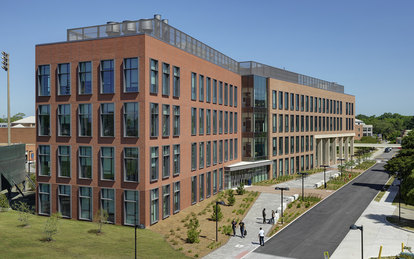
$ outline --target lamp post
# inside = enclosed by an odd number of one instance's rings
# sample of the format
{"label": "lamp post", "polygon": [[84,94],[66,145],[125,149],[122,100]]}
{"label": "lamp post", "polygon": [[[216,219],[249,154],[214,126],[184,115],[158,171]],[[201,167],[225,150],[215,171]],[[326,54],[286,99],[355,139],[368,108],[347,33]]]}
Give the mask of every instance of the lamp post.
{"label": "lamp post", "polygon": [[283,226],[283,192],[284,190],[287,191],[289,190],[289,187],[275,187],[275,190],[281,190],[281,223]]}
{"label": "lamp post", "polygon": [[337,160],[341,161],[341,166],[340,173],[342,177],[342,173],[343,167],[342,162],[346,160],[344,158],[340,158]]}
{"label": "lamp post", "polygon": [[1,52],[3,61],[2,62],[2,67],[7,73],[7,104],[8,122],[8,146],[12,145],[11,144],[11,134],[10,115],[10,91],[9,72],[9,54],[4,51]]}
{"label": "lamp post", "polygon": [[218,240],[218,207],[220,203],[220,205],[224,205],[226,204],[222,201],[216,201],[216,209],[215,207],[216,213],[216,243]]}
{"label": "lamp post", "polygon": [[304,172],[298,172],[298,174],[300,174],[302,178],[302,202],[304,199],[304,177],[308,175],[308,173]]}
{"label": "lamp post", "polygon": [[399,191],[399,223],[401,220],[401,184],[402,178],[400,177],[396,178],[399,180],[399,185],[398,183]]}
{"label": "lamp post", "polygon": [[324,168],[324,188],[326,189],[327,188],[326,177],[326,168],[330,166],[328,165],[322,165],[320,166]]}
{"label": "lamp post", "polygon": [[363,225],[359,226],[358,226],[354,224],[350,226],[350,229],[353,230],[359,229],[361,232],[361,258],[363,259]]}

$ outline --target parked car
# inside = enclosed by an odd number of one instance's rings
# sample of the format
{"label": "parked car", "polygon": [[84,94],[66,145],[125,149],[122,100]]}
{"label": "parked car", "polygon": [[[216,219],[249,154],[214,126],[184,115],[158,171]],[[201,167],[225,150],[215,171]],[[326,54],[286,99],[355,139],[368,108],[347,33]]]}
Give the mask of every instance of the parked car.
{"label": "parked car", "polygon": [[392,150],[392,148],[390,147],[386,147],[384,151],[386,153],[393,151]]}

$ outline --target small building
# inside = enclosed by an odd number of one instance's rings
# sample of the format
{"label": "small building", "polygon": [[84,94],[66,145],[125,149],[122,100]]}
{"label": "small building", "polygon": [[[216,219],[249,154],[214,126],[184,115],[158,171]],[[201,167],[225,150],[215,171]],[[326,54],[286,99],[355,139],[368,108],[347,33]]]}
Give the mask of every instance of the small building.
{"label": "small building", "polygon": [[363,136],[368,136],[373,137],[373,125],[369,125],[365,124],[362,120],[356,119],[355,120],[355,138],[356,140],[360,140]]}

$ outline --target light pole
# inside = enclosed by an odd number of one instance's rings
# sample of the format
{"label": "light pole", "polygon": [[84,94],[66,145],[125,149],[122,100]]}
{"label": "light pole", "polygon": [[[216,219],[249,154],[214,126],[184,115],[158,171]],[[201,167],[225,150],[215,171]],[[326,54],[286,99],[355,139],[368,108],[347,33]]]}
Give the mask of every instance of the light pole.
{"label": "light pole", "polygon": [[302,202],[304,199],[304,177],[308,175],[308,173],[304,172],[298,172],[298,174],[300,174],[302,178]]}
{"label": "light pole", "polygon": [[401,219],[401,184],[402,178],[400,177],[398,177],[399,183],[398,185],[399,189],[399,223]]}
{"label": "light pole", "polygon": [[218,240],[218,207],[220,203],[220,205],[224,205],[226,204],[222,201],[216,201],[216,209],[215,207],[216,215],[216,243]]}
{"label": "light pole", "polygon": [[283,192],[284,190],[287,191],[289,190],[289,187],[275,187],[275,190],[281,190],[281,223],[283,226]]}
{"label": "light pole", "polygon": [[8,146],[12,145],[11,144],[11,134],[10,115],[10,91],[9,72],[9,54],[4,51],[1,52],[2,56],[2,67],[7,73],[7,104],[8,122]]}
{"label": "light pole", "polygon": [[326,189],[327,188],[326,177],[326,168],[330,166],[328,165],[322,165],[320,166],[324,168],[324,188]]}
{"label": "light pole", "polygon": [[361,232],[361,258],[363,259],[363,225],[359,226],[358,226],[354,224],[350,226],[350,229],[353,230],[359,229]]}
{"label": "light pole", "polygon": [[342,158],[337,159],[341,161],[341,166],[340,173],[342,177],[342,173],[343,167],[342,162],[346,160],[343,158]]}

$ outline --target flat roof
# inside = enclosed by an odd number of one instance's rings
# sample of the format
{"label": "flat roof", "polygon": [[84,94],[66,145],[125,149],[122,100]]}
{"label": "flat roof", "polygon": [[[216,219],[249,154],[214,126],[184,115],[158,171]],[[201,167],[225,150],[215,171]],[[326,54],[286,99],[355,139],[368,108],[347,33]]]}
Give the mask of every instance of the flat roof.
{"label": "flat roof", "polygon": [[228,171],[236,171],[245,169],[249,169],[264,166],[271,165],[272,161],[270,160],[260,160],[258,161],[251,161],[253,162],[247,161],[243,161],[233,164],[226,166],[225,165],[225,170]]}

